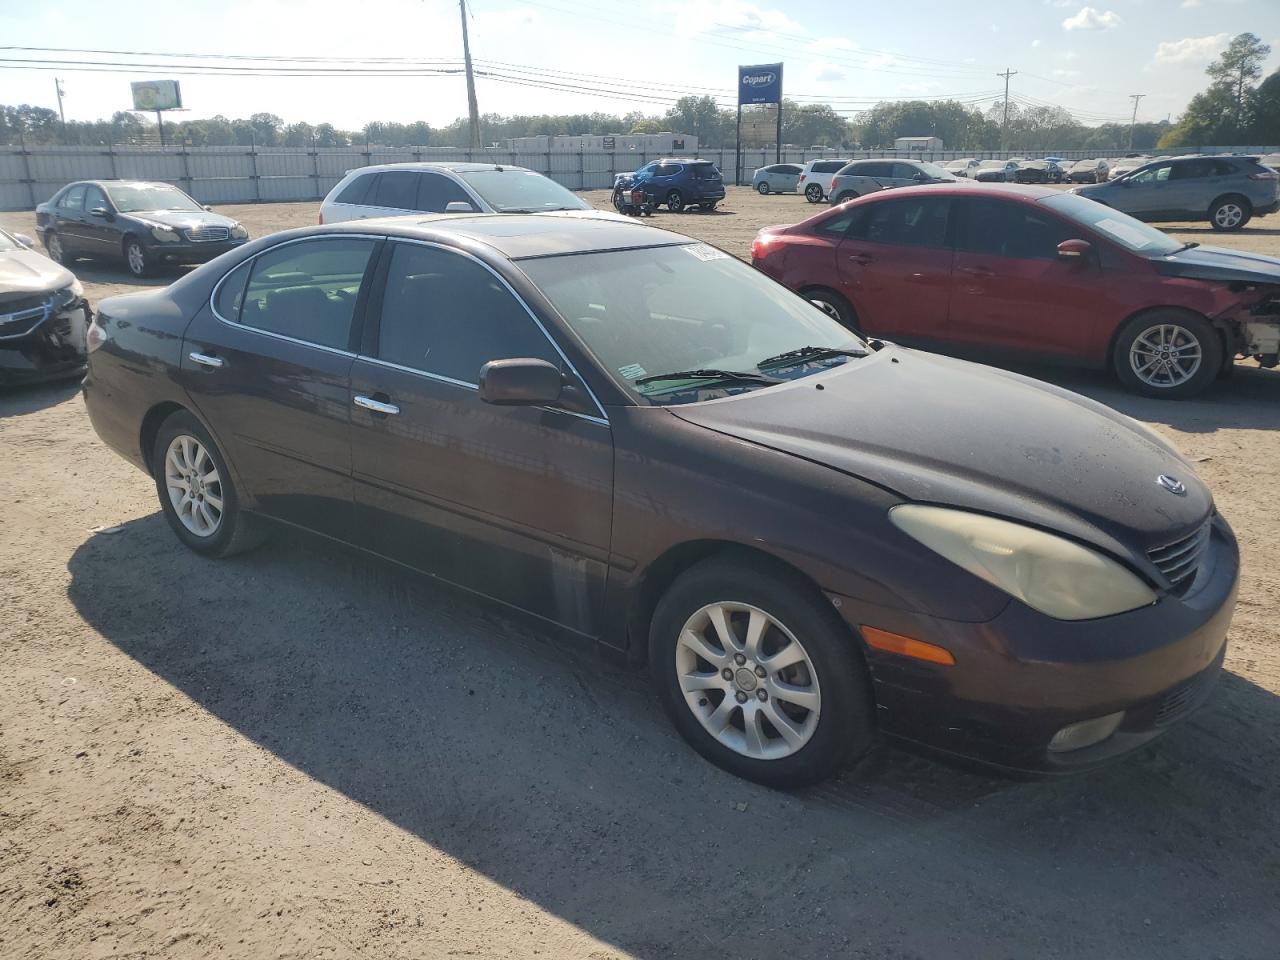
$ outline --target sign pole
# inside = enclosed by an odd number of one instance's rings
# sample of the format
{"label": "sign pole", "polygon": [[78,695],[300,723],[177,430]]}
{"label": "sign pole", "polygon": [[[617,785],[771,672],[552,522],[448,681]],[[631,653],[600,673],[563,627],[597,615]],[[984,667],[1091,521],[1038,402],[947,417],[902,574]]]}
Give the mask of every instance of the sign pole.
{"label": "sign pole", "polygon": [[737,110],[735,155],[735,185],[741,185],[741,122],[742,108],[741,99],[739,99]]}
{"label": "sign pole", "polygon": [[775,149],[775,163],[781,163],[781,147],[783,120],[782,122],[783,106],[782,95],[783,63],[778,64],[778,78],[777,125]]}

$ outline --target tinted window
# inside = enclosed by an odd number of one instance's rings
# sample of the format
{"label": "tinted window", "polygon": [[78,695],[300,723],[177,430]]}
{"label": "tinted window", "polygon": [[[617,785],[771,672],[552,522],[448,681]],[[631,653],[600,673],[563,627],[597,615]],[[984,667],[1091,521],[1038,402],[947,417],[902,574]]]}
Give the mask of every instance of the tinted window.
{"label": "tinted window", "polygon": [[796,175],[801,172],[801,168],[794,165],[784,164],[778,166],[775,168],[777,172],[790,175]]}
{"label": "tinted window", "polygon": [[870,242],[941,247],[946,245],[947,221],[949,202],[946,198],[912,198],[867,204],[856,211],[849,236]]}
{"label": "tinted window", "polygon": [[892,177],[896,179],[913,179],[921,170],[913,165],[902,163],[894,163],[892,170]]}
{"label": "tinted window", "polygon": [[[1218,176],[1226,176],[1238,174],[1244,172],[1227,160],[1216,159],[1211,162],[1213,166],[1211,175]],[[1255,164],[1256,167],[1262,168],[1262,164]]]}
{"label": "tinted window", "polygon": [[834,173],[838,171],[847,164],[847,161],[837,160],[835,161],[819,161],[814,163],[812,169],[814,173]]}
{"label": "tinted window", "polygon": [[475,205],[462,187],[448,177],[433,173],[417,174],[419,182],[415,209],[427,212],[445,212],[448,204],[452,202],[462,202],[467,204],[468,209],[475,210]]}
{"label": "tinted window", "polygon": [[218,287],[213,303],[214,311],[224,319],[235,322],[239,322],[245,287],[253,265],[253,261],[247,261],[228,274]]}
{"label": "tinted window", "polygon": [[851,164],[840,172],[844,175],[851,175],[878,178],[889,178],[892,174],[893,164],[889,162],[872,161]]}
{"label": "tinted window", "polygon": [[407,171],[383,172],[379,177],[376,185],[371,192],[370,196],[365,202],[370,205],[397,209],[414,210],[417,202],[418,174]]}
{"label": "tinted window", "polygon": [[956,241],[957,249],[965,252],[1015,258],[1056,259],[1058,244],[1067,239],[1078,238],[1082,235],[1077,228],[1026,204],[985,199],[964,201]]}
{"label": "tinted window", "polygon": [[106,196],[101,189],[93,185],[89,185],[86,189],[84,203],[84,210],[91,211],[100,207],[109,209],[109,205],[107,201]]}
{"label": "tinted window", "polygon": [[378,174],[368,174],[355,177],[341,192],[334,202],[359,205],[366,203],[366,198],[372,183],[378,179]]}
{"label": "tinted window", "polygon": [[374,243],[370,240],[349,238],[312,240],[282,245],[261,255],[254,262],[240,313],[240,321],[246,326],[337,349],[347,349],[356,299]]}
{"label": "tinted window", "polygon": [[390,264],[382,305],[377,356],[386,361],[473,384],[478,382],[480,369],[489,360],[523,357],[540,358],[559,365],[561,359],[524,308],[494,274],[471,258],[432,247],[414,244],[397,244]]}
{"label": "tinted window", "polygon": [[1173,165],[1170,178],[1176,180],[1199,179],[1213,175],[1215,163],[1210,158],[1184,161]]}
{"label": "tinted window", "polygon": [[58,205],[64,210],[77,212],[83,209],[84,198],[86,190],[85,185],[77,185],[67,190],[63,195]]}

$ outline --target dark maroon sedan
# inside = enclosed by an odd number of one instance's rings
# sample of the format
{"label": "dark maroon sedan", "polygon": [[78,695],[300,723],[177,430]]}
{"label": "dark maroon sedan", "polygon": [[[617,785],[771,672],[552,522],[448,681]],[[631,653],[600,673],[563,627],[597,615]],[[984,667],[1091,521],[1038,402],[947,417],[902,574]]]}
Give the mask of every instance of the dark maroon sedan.
{"label": "dark maroon sedan", "polygon": [[756,236],[751,252],[755,267],[815,302],[850,328],[865,334],[964,355],[1009,355],[1061,363],[1111,368],[1126,387],[1151,396],[1181,398],[1203,391],[1240,356],[1254,356],[1266,367],[1280,362],[1280,259],[1181,242],[1123,213],[1080,197],[1041,187],[983,187],[965,183],[912,187],[869,195],[789,227],[766,228]]}
{"label": "dark maroon sedan", "polygon": [[891,346],[874,349],[809,303],[719,250],[661,230],[592,217],[508,215],[366,221],[273,234],[200,268],[163,290],[103,301],[93,331],[84,400],[101,439],[152,476],[165,517],[184,545],[214,558],[251,546],[272,521],[314,530],[425,572],[590,639],[649,668],[672,720],[697,751],[734,772],[769,784],[794,785],[822,779],[865,752],[876,733],[1003,767],[1044,772],[1078,770],[1148,741],[1203,700],[1221,663],[1237,584],[1237,547],[1209,492],[1174,449],[1134,421],[1076,395],[993,369]]}

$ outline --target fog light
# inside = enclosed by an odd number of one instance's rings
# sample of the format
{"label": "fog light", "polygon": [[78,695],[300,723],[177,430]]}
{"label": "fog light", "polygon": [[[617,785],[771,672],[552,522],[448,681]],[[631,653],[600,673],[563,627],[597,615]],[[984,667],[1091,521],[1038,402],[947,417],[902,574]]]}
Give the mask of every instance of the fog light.
{"label": "fog light", "polygon": [[1113,734],[1124,718],[1124,711],[1071,724],[1058,731],[1051,740],[1048,746],[1050,752],[1060,753],[1072,751],[1092,746],[1106,739]]}

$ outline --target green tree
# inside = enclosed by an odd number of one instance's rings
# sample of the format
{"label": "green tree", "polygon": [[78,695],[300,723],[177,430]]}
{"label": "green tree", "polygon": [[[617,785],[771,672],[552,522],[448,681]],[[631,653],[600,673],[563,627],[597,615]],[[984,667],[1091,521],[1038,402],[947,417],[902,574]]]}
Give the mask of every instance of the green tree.
{"label": "green tree", "polygon": [[1280,143],[1280,71],[1275,71],[1254,91],[1250,105],[1250,111],[1253,120],[1250,141],[1256,144],[1276,145]]}
{"label": "green tree", "polygon": [[672,132],[689,134],[697,137],[701,147],[722,147],[732,136],[734,118],[732,113],[720,110],[714,98],[710,96],[687,96],[679,99],[663,118],[664,127]]}
{"label": "green tree", "polygon": [[1209,65],[1206,72],[1213,82],[1213,86],[1221,86],[1229,92],[1233,105],[1234,128],[1238,132],[1245,131],[1247,102],[1253,91],[1253,83],[1262,78],[1262,65],[1271,54],[1271,47],[1260,40],[1256,35],[1246,32],[1236,36],[1218,59]]}

